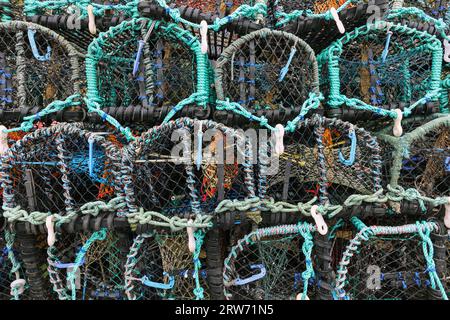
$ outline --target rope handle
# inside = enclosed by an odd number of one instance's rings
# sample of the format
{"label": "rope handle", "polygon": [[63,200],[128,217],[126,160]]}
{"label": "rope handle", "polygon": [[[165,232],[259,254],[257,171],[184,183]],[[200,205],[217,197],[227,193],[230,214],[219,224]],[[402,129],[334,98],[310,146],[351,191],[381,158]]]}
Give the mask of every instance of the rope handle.
{"label": "rope handle", "polygon": [[29,28],[28,31],[28,35],[29,43],[31,47],[33,55],[38,61],[46,61],[50,60],[51,51],[51,47],[49,46],[47,46],[47,53],[44,55],[40,55],[38,51],[35,39],[36,30]]}
{"label": "rope handle", "polygon": [[146,286],[164,290],[168,290],[173,288],[175,284],[175,280],[173,276],[169,276],[170,275],[166,272],[162,272],[164,276],[168,276],[170,282],[166,283],[161,283],[155,282],[150,280],[149,277],[145,276],[140,279],[137,280],[139,280]]}
{"label": "rope handle", "polygon": [[253,265],[250,265],[250,269],[255,270],[255,269],[259,269],[259,273],[253,275],[247,278],[243,279],[238,278],[234,280],[233,284],[237,286],[240,286],[248,284],[252,282],[254,282],[261,279],[265,277],[266,273],[266,269],[264,265],[262,264],[257,264]]}

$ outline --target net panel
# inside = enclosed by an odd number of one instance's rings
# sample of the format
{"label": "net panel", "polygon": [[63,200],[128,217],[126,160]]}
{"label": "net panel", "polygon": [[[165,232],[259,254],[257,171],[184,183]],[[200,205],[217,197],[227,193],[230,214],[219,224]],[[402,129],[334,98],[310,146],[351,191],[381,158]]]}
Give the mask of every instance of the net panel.
{"label": "net panel", "polygon": [[67,97],[79,92],[81,83],[79,58],[75,49],[69,43],[52,31],[36,25],[17,21],[0,24],[1,39],[0,44],[0,105],[2,110],[18,110],[25,107],[36,107],[43,108],[55,100],[63,100]]}

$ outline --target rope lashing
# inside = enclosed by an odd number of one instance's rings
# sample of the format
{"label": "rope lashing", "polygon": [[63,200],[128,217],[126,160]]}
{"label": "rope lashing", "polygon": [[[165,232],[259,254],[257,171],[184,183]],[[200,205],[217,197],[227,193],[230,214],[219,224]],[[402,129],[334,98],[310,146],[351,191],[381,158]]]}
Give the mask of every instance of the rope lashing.
{"label": "rope lashing", "polygon": [[289,70],[289,67],[296,52],[297,52],[296,47],[296,42],[291,49],[291,51],[285,66],[280,70],[280,73],[278,81],[281,82],[282,82],[286,75]]}
{"label": "rope lashing", "polygon": [[18,262],[14,252],[13,247],[15,239],[15,234],[6,229],[5,233],[6,247],[8,258],[12,266],[10,272],[15,275],[15,280],[11,282],[10,287],[11,289],[10,294],[15,300],[19,300],[21,294],[24,292],[26,284],[26,280],[22,279],[19,271],[22,265]]}
{"label": "rope lashing", "polygon": [[339,13],[353,3],[357,3],[359,0],[348,0],[338,8],[332,7],[325,12],[319,14],[315,13],[310,10],[295,10],[291,12],[287,13],[283,12],[277,12],[275,17],[280,19],[276,24],[276,27],[281,27],[298,18],[299,17],[303,16],[314,19],[322,19],[329,20],[333,19],[335,22],[338,29],[341,34],[345,34],[345,28],[342,22],[339,17]]}
{"label": "rope lashing", "polygon": [[343,156],[342,150],[339,150],[339,159],[341,163],[347,166],[351,166],[355,163],[356,158],[357,139],[355,130],[352,127],[349,132],[349,137],[351,141],[351,145],[349,158],[345,160],[344,154]]}
{"label": "rope lashing", "polygon": [[303,222],[303,224],[299,223],[298,228],[300,233],[304,240],[302,247],[302,251],[305,257],[306,270],[302,272],[303,286],[303,291],[300,297],[297,297],[301,300],[309,300],[307,294],[308,290],[309,280],[314,277],[314,270],[312,262],[312,250],[314,245],[313,238],[310,228],[310,226],[307,222]]}
{"label": "rope lashing", "polygon": [[136,76],[139,69],[140,60],[142,55],[142,51],[144,47],[144,46],[148,41],[153,31],[157,21],[153,20],[143,40],[139,40],[138,43],[138,50],[136,54],[136,58],[133,67],[133,73],[132,73],[134,77]]}
{"label": "rope lashing", "polygon": [[200,256],[201,250],[203,243],[205,235],[205,232],[202,230],[198,230],[194,232],[195,246],[195,251],[194,249],[193,253],[194,273],[195,285],[193,292],[197,300],[203,300],[204,298],[204,290],[201,286],[200,281],[200,271],[201,267]]}
{"label": "rope lashing", "polygon": [[6,133],[21,131],[28,132],[34,127],[34,122],[47,115],[61,111],[69,107],[80,105],[80,101],[77,101],[80,96],[79,94],[75,94],[70,96],[63,101],[56,100],[51,103],[43,109],[38,112],[37,114],[24,117],[23,121],[19,127],[6,130],[1,130]]}
{"label": "rope lashing", "polygon": [[35,39],[36,30],[29,28],[28,31],[28,37],[30,46],[32,50],[33,56],[39,61],[48,61],[50,60],[51,52],[52,50],[50,46],[47,46],[47,51],[45,55],[40,55],[39,51],[38,51]]}

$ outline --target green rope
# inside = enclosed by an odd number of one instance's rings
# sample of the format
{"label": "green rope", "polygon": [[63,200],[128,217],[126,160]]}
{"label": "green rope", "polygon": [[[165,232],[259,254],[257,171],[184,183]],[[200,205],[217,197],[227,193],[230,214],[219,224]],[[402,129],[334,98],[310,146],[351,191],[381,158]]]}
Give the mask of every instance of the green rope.
{"label": "green rope", "polygon": [[201,268],[201,262],[199,258],[201,250],[205,235],[205,232],[201,230],[198,230],[194,232],[195,244],[195,249],[193,255],[194,268],[195,276],[194,274],[195,284],[195,288],[193,292],[196,298],[196,300],[203,300],[204,298],[204,290],[201,286],[199,276],[200,278],[199,272]]}
{"label": "green rope", "polygon": [[[310,10],[295,10],[289,13],[283,12],[276,12],[275,17],[280,20],[276,23],[276,27],[282,27],[285,25],[301,16],[305,16],[309,18],[318,19],[332,20],[333,16],[329,10],[323,13],[315,13]],[[338,8],[336,10],[339,14],[343,10],[349,5],[353,3],[356,3],[360,0],[348,0]]]}
{"label": "green rope", "polygon": [[63,101],[58,100],[51,103],[45,108],[34,115],[27,116],[23,118],[23,121],[20,126],[16,128],[12,128],[4,131],[5,133],[20,131],[29,132],[33,127],[33,123],[43,117],[50,114],[58,112],[65,109],[65,108],[80,105],[80,102],[73,101],[80,97],[79,94],[75,94],[69,97]]}
{"label": "green rope", "polygon": [[100,17],[105,15],[105,11],[112,10],[123,13],[127,16],[138,17],[139,15],[137,8],[140,1],[138,0],[132,0],[124,4],[114,4],[106,5],[93,2],[90,0],[50,0],[46,1],[38,0],[25,0],[24,5],[24,11],[25,15],[30,16],[36,15],[41,10],[55,10],[60,9],[66,7],[75,6],[79,8],[81,14],[80,18],[85,18],[88,16],[87,9],[87,5],[92,5],[93,9],[93,14]]}
{"label": "green rope", "polygon": [[310,228],[310,223],[304,222],[298,225],[299,232],[304,239],[302,246],[302,250],[305,257],[306,270],[302,272],[303,286],[302,300],[306,300],[307,296],[309,281],[310,278],[314,277],[314,271],[312,263],[312,249],[314,245],[313,238]]}
{"label": "green rope", "polygon": [[[259,15],[266,16],[267,14],[267,6],[263,3],[257,3],[253,6],[247,5],[246,4],[242,5],[226,17],[220,18],[216,18],[212,25],[208,25],[208,29],[211,29],[215,31],[219,31],[223,26],[239,18],[240,17],[244,17],[254,19]],[[170,8],[167,4],[165,0],[157,0],[157,2],[174,21],[193,28],[196,29],[200,29],[200,24],[194,23],[181,17],[180,10],[175,8]]]}
{"label": "green rope", "polygon": [[[14,253],[13,249],[15,238],[15,234],[9,231],[10,230],[5,230],[5,234],[4,232],[5,237],[7,253],[8,258],[11,263],[11,267],[10,274],[15,274],[15,276],[16,280],[20,279],[20,275],[19,270],[21,266],[20,262],[18,262]],[[17,288],[12,288],[13,298],[15,300],[20,300],[19,291]]]}
{"label": "green rope", "polygon": [[[13,208],[3,207],[3,217],[10,223],[17,221],[26,222],[36,225],[45,224],[46,218],[52,214],[57,226],[70,222],[78,214],[96,216],[103,212],[116,212],[127,206],[123,197],[116,197],[106,203],[102,201],[97,201],[84,204],[79,210],[75,210],[66,215],[54,214],[50,212],[43,212],[35,211],[30,213],[22,209],[18,206]],[[130,224],[148,224],[163,228],[168,228],[173,232],[178,231],[190,226],[197,228],[208,228],[212,226],[212,215],[196,215],[195,219],[191,225],[188,219],[175,216],[169,217],[161,213],[150,211],[145,211],[142,207],[135,212],[130,213],[126,216]]]}

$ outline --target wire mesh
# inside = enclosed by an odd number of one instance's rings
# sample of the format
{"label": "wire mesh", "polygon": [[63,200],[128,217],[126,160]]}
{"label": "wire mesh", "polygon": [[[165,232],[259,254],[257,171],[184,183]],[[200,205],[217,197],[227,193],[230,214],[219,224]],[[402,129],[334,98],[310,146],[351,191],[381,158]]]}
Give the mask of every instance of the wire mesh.
{"label": "wire mesh", "polygon": [[187,217],[201,213],[211,214],[219,202],[225,199],[237,199],[242,200],[251,196],[254,191],[254,184],[250,167],[253,159],[242,135],[237,132],[222,125],[209,121],[199,121],[182,118],[154,128],[143,134],[139,139],[128,146],[124,151],[122,167],[130,176],[125,179],[125,194],[130,212],[136,212],[138,207],[158,212],[168,216],[183,216]]}
{"label": "wire mesh", "polygon": [[176,299],[189,300],[193,300],[197,298],[196,291],[196,278],[204,292],[203,299],[209,299],[206,265],[204,261],[205,257],[205,253],[202,249],[198,258],[201,266],[197,271],[195,267],[195,259],[188,247],[188,234],[184,231],[169,234],[161,233],[155,233],[153,236],[137,237],[129,254],[127,264],[128,265],[125,276],[127,294],[130,299],[137,300],[171,300]]}
{"label": "wire mesh", "polygon": [[55,33],[37,25],[17,21],[0,23],[0,31],[2,35],[0,43],[0,104],[2,110],[18,110],[25,107],[37,107],[42,108],[55,100],[61,100],[80,91],[80,58],[76,50],[66,41]]}
{"label": "wire mesh", "polygon": [[[200,89],[204,87],[204,81],[208,80],[200,77],[205,74],[197,74],[198,68],[206,67],[202,58],[199,54],[199,44],[197,40],[185,31],[172,24],[166,24],[145,19],[124,22],[118,26],[112,28],[91,43],[88,50],[91,57],[87,59],[88,87],[88,96],[91,100],[99,102],[102,107],[127,107],[131,105],[141,105],[145,108],[159,107],[163,105],[174,106]],[[138,50],[139,41],[144,41],[143,47]]]}
{"label": "wire mesh", "polygon": [[253,113],[259,110],[272,110],[289,109],[300,106],[306,101],[311,92],[318,93],[318,79],[317,64],[314,52],[306,43],[294,35],[279,31],[263,29],[242,37],[225,49],[218,60],[216,67],[216,93],[219,100],[229,99],[240,104],[245,109]]}
{"label": "wire mesh", "polygon": [[[356,300],[427,300],[434,296],[434,290],[431,286],[430,277],[431,268],[424,254],[424,240],[414,228],[415,225],[402,225],[401,218],[398,222],[391,218],[384,221],[389,223],[389,227],[372,226],[365,233],[360,230],[349,231],[345,237],[347,241],[346,247],[343,251],[338,267],[337,289],[335,297]],[[442,270],[438,270],[438,276],[442,278]]]}
{"label": "wire mesh", "polygon": [[[241,238],[231,250],[230,254],[225,260],[224,275],[224,292],[226,299],[241,300],[291,300],[296,299],[298,294],[304,292],[304,280],[309,282],[310,278],[304,279],[302,273],[307,271],[307,261],[311,257],[306,257],[302,247],[305,240],[303,235],[298,232],[297,226],[281,226],[257,230]],[[306,293],[309,299],[314,296],[314,287],[311,285],[311,290]]]}
{"label": "wire mesh", "polygon": [[39,129],[26,136],[13,145],[3,157],[2,179],[3,189],[4,205],[10,208],[18,206],[25,210],[47,212],[64,212],[68,213],[78,209],[86,203],[101,199],[106,201],[114,197],[117,185],[116,181],[120,160],[118,148],[113,144],[100,135],[87,132],[79,128],[79,125],[62,123],[47,128]]}
{"label": "wire mesh", "polygon": [[441,61],[439,57],[442,51],[440,44],[431,35],[403,26],[396,26],[384,23],[378,23],[374,25],[363,26],[348,34],[330,47],[319,57],[321,78],[321,90],[328,98],[328,104],[332,109],[342,105],[367,111],[364,120],[378,119],[380,115],[385,116],[393,109],[398,108],[404,110],[412,105],[416,106],[404,114],[406,118],[410,113],[419,114],[431,111],[423,106],[428,102],[437,100],[438,96],[436,90],[440,83]]}
{"label": "wire mesh", "polygon": [[[375,138],[364,130],[345,122],[333,119],[329,119],[318,116],[314,116],[298,124],[296,131],[285,135],[284,140],[285,150],[280,156],[278,162],[273,163],[265,169],[267,174],[267,196],[279,201],[286,201],[292,203],[305,203],[316,197],[323,203],[342,204],[351,194],[371,194],[381,188],[381,150]],[[352,140],[351,135],[353,131],[356,137]],[[344,161],[353,159],[352,163]],[[352,148],[352,141],[356,142]]]}

